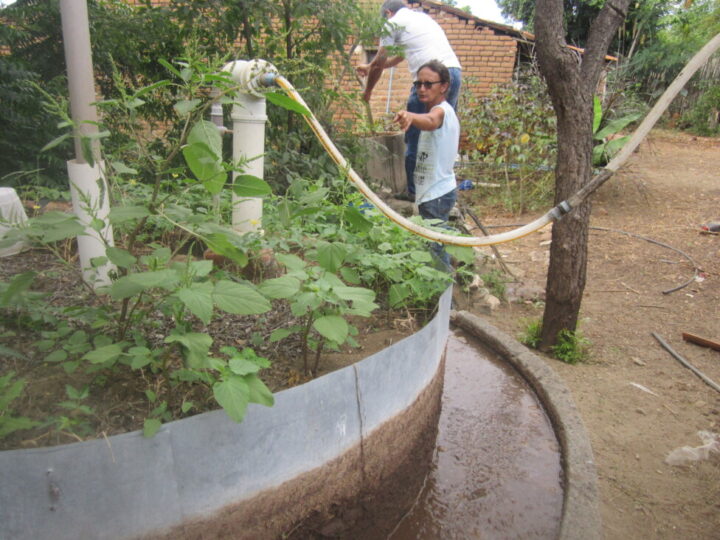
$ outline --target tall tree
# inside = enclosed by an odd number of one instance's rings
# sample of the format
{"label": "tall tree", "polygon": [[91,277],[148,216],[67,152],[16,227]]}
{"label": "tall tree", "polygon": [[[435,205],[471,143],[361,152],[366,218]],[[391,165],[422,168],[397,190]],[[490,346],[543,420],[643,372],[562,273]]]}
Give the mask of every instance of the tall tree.
{"label": "tall tree", "polygon": [[[608,48],[615,32],[626,16],[630,0],[608,0],[590,26],[586,48],[581,58],[567,46],[564,26],[563,0],[537,0],[535,12],[536,47],[540,71],[546,80],[557,119],[558,154],[557,159],[555,200],[556,204],[565,200],[590,180],[592,175],[592,145],[593,96],[603,69]],[[546,351],[557,342],[561,330],[575,331],[586,280],[588,227],[591,210],[591,201],[585,201],[553,226],[552,238],[540,348]]]}

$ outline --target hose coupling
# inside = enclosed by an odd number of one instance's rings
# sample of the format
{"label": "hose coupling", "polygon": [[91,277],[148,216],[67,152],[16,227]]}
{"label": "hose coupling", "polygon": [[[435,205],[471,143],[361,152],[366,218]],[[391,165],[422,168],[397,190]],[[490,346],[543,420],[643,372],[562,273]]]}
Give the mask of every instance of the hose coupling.
{"label": "hose coupling", "polygon": [[550,211],[550,215],[554,221],[559,221],[561,218],[572,210],[572,207],[569,202],[566,200],[560,203]]}

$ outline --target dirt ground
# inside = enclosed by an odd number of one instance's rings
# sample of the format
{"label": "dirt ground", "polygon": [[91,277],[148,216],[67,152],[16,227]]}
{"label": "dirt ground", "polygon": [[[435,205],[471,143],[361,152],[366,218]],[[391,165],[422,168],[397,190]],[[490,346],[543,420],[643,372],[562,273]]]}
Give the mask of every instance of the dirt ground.
{"label": "dirt ground", "polygon": [[[623,169],[594,195],[589,248],[588,278],[582,305],[580,330],[592,342],[589,361],[573,366],[546,358],[571,390],[590,437],[597,467],[605,539],[720,539],[720,453],[711,453],[708,459],[673,467],[664,461],[670,452],[680,447],[703,445],[698,431],[720,432],[720,393],[679,362],[650,334],[655,332],[683,358],[720,386],[720,352],[684,341],[683,331],[720,342],[720,236],[700,233],[700,224],[720,220],[720,141],[654,130]],[[528,291],[545,289],[550,232],[548,227],[521,240],[500,246],[500,251],[519,280],[508,286]],[[542,317],[542,304],[529,299],[504,304],[488,316],[491,323],[511,335],[519,336],[530,320]],[[525,223],[537,216],[482,216],[485,225],[513,222]],[[673,293],[663,294],[693,278],[694,266],[677,251],[648,241],[638,236],[662,242],[690,256],[698,268],[697,279]]]}

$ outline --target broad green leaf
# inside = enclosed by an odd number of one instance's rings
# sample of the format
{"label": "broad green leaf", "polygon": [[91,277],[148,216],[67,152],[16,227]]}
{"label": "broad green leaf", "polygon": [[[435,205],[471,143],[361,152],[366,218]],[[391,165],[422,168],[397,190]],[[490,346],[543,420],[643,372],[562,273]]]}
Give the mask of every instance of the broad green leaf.
{"label": "broad green leaf", "polygon": [[304,116],[311,116],[311,112],[303,105],[292,99],[284,94],[273,92],[264,93],[265,98],[270,102],[289,110],[300,114]]}
{"label": "broad green leaf", "polygon": [[472,247],[447,245],[446,248],[447,252],[458,261],[465,263],[469,265],[473,263],[475,259],[475,253]]}
{"label": "broad green leaf", "polygon": [[203,184],[210,193],[214,195],[220,193],[227,179],[227,174],[222,165],[222,161],[206,143],[197,142],[185,146],[182,151],[185,158],[186,162],[193,173]]}
{"label": "broad green leaf", "polygon": [[[42,216],[47,218],[49,214],[53,214],[53,218],[57,216],[58,219],[36,219],[34,223],[42,225],[40,237],[41,241],[45,243],[50,243],[82,235],[86,230],[79,222],[75,216],[59,212],[52,212]],[[31,235],[35,232],[31,230]]]}
{"label": "broad green leaf", "polygon": [[145,287],[132,281],[129,276],[125,276],[113,282],[110,288],[110,296],[116,300],[120,300],[134,296],[144,291]]}
{"label": "broad green leaf", "polygon": [[25,385],[26,384],[24,379],[18,379],[11,383],[16,373],[11,371],[0,379],[0,412],[5,412],[11,402],[21,395]]}
{"label": "broad green leaf", "polygon": [[36,275],[36,273],[32,271],[26,271],[13,277],[9,283],[6,289],[0,298],[0,306],[7,306],[11,304],[14,298],[29,289]]}
{"label": "broad green leaf", "polygon": [[360,275],[356,269],[347,267],[341,267],[340,272],[344,280],[352,284],[356,285],[361,283],[361,279]]}
{"label": "broad green leaf", "polygon": [[222,160],[222,135],[215,124],[206,120],[201,120],[194,125],[188,136],[188,142],[190,145],[198,143],[206,145],[210,150],[216,159]]}
{"label": "broad green leaf", "polygon": [[148,208],[144,206],[122,206],[111,208],[109,215],[109,220],[111,224],[119,224],[127,221],[144,218],[150,215]]}
{"label": "broad green leaf", "polygon": [[302,204],[309,205],[323,201],[326,199],[329,192],[329,190],[325,188],[321,188],[314,191],[305,193],[300,197],[300,201]]}
{"label": "broad green leaf", "polygon": [[634,113],[629,115],[616,119],[608,123],[602,130],[595,134],[595,139],[602,140],[611,135],[618,133],[628,125],[641,117],[642,115],[638,113]]}
{"label": "broad green leaf", "polygon": [[276,259],[290,270],[301,270],[305,268],[306,264],[302,259],[295,255],[291,254],[281,253],[276,253]]}
{"label": "broad green leaf", "polygon": [[271,194],[272,190],[269,184],[263,180],[253,175],[242,174],[235,177],[232,188],[235,194],[240,197],[264,197]]}
{"label": "broad green leaf", "polygon": [[16,431],[29,429],[42,424],[25,417],[15,417],[4,415],[0,417],[0,439]]}
{"label": "broad green leaf", "polygon": [[182,117],[188,115],[191,111],[197,107],[201,100],[199,99],[194,99],[190,100],[184,100],[176,102],[173,107],[178,114],[178,115]]}
{"label": "broad green leaf", "polygon": [[283,276],[279,278],[269,279],[263,282],[259,287],[260,291],[265,295],[273,299],[286,299],[291,297],[299,291],[300,287],[300,281],[292,276]]}
{"label": "broad green leaf", "polygon": [[213,308],[213,285],[209,282],[194,283],[187,287],[179,289],[176,294],[187,308],[207,326],[212,318]]}
{"label": "broad green leaf", "polygon": [[109,247],[106,249],[106,253],[109,260],[116,265],[122,268],[129,268],[133,266],[137,261],[136,257],[135,257],[130,253],[127,250],[115,247]]}
{"label": "broad green leaf", "polygon": [[372,222],[365,217],[360,210],[354,207],[350,207],[345,210],[344,216],[348,223],[356,230],[360,232],[366,232],[372,228]]}
{"label": "broad green leaf", "polygon": [[248,262],[247,255],[241,250],[230,242],[225,234],[221,233],[212,233],[206,238],[208,246],[213,252],[228,258],[243,268]]}
{"label": "broad green leaf", "polygon": [[97,348],[87,353],[83,357],[83,359],[87,360],[92,364],[101,364],[105,363],[110,364],[114,362],[123,352],[124,347],[126,344],[124,341],[119,343],[115,343]]}
{"label": "broad green leaf", "polygon": [[112,161],[111,164],[116,174],[120,175],[124,174],[128,174],[137,175],[138,173],[137,169],[129,167],[122,162],[118,161]]}
{"label": "broad green leaf", "polygon": [[337,286],[332,289],[343,300],[356,302],[373,302],[375,298],[375,292],[367,288],[359,287]]}
{"label": "broad green leaf", "polygon": [[394,284],[390,286],[388,294],[389,294],[389,302],[391,307],[397,307],[409,296],[410,292],[409,288],[403,284]]}
{"label": "broad green leaf", "polygon": [[249,390],[249,401],[251,402],[260,404],[268,407],[274,405],[274,397],[272,393],[260,378],[256,375],[249,375],[245,377]]}
{"label": "broad green leaf", "polygon": [[213,385],[213,393],[216,400],[232,420],[239,423],[243,420],[249,400],[249,388],[243,377],[233,376],[226,380],[217,383]]}
{"label": "broad green leaf", "polygon": [[211,336],[207,334],[190,332],[185,334],[172,334],[165,338],[165,343],[179,343],[184,347],[184,351],[187,363],[187,367],[197,369],[201,369],[207,367],[208,363],[208,354],[213,341]]}
{"label": "broad green leaf", "polygon": [[288,328],[281,328],[273,331],[270,336],[270,342],[276,342],[281,340],[289,336],[298,331],[297,329],[295,330]]}
{"label": "broad green leaf", "polygon": [[159,419],[153,418],[148,418],[144,420],[143,433],[144,438],[151,438],[158,432],[162,425],[162,423]]}
{"label": "broad green leaf", "polygon": [[348,324],[342,317],[335,315],[328,316],[324,316],[317,319],[313,322],[313,327],[325,338],[340,344],[346,340],[348,333]]}
{"label": "broad green leaf", "polygon": [[157,271],[132,273],[117,280],[111,285],[110,294],[112,298],[118,300],[130,297],[151,288],[158,287],[167,289],[171,289],[178,283],[179,279],[177,271],[169,269]]}
{"label": "broad green leaf", "polygon": [[61,362],[67,359],[68,355],[66,351],[62,349],[57,349],[44,358],[46,362]]}
{"label": "broad green leaf", "polygon": [[322,268],[330,272],[337,272],[345,259],[347,252],[347,248],[344,244],[337,242],[323,242],[318,245],[318,262]]}
{"label": "broad green leaf", "polygon": [[240,357],[234,357],[229,360],[228,364],[232,372],[238,375],[246,375],[258,372],[261,368],[260,366],[253,362],[247,359]]}
{"label": "broad green leaf", "polygon": [[152,362],[152,354],[150,350],[145,347],[132,347],[127,351],[127,355],[131,356],[130,362],[130,366],[132,370],[140,369],[144,367]]}
{"label": "broad green leaf", "polygon": [[213,294],[213,299],[217,307],[229,313],[241,315],[251,315],[263,313],[270,310],[271,306],[268,300],[250,286],[233,282],[228,280],[220,280],[216,285]]}
{"label": "broad green leaf", "polygon": [[426,251],[411,251],[410,256],[414,261],[419,262],[429,262],[433,259],[430,253]]}

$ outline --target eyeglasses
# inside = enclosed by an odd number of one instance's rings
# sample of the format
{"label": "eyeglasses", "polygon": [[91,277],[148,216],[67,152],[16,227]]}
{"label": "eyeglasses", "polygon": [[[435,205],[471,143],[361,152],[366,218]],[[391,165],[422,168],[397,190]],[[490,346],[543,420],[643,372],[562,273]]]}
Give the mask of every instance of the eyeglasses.
{"label": "eyeglasses", "polygon": [[422,85],[426,90],[431,88],[433,84],[439,84],[443,82],[444,81],[432,81],[434,82],[426,81],[414,81],[413,84],[414,88],[419,89]]}

